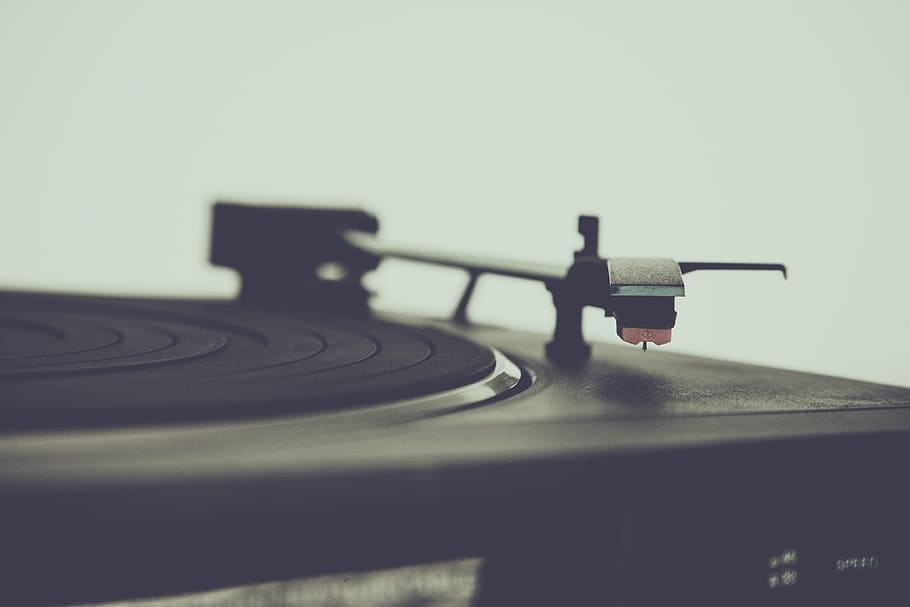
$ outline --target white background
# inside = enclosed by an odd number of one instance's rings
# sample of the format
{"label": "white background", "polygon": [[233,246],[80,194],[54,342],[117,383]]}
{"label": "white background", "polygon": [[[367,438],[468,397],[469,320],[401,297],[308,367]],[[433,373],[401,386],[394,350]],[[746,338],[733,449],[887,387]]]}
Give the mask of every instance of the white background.
{"label": "white background", "polygon": [[[232,295],[238,283],[232,273],[207,266],[208,206],[214,198],[363,204],[380,215],[386,238],[408,245],[566,264],[580,241],[574,233],[577,212],[601,214],[603,254],[669,256],[681,260],[784,261],[792,270],[789,282],[771,273],[697,273],[691,276],[670,349],[910,386],[910,275],[907,245],[910,191],[910,3],[904,1],[608,2],[244,2],[15,2],[0,0],[0,281],[4,287],[153,294]],[[464,278],[459,273],[389,263],[370,279],[382,306],[440,315],[452,308]],[[547,332],[553,313],[544,288],[503,278],[483,281],[472,309],[476,319]],[[593,314],[585,319],[588,333],[613,341],[613,321]]]}

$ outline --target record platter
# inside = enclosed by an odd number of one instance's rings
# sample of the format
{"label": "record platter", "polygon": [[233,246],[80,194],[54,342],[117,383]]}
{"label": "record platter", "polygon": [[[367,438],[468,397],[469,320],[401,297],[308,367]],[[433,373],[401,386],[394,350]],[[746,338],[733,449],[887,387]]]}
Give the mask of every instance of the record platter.
{"label": "record platter", "polygon": [[[668,343],[677,320],[673,300],[685,294],[684,275],[695,270],[786,270],[780,265],[599,257],[597,219],[582,216],[578,226],[586,244],[568,265],[556,268],[408,251],[380,243],[376,218],[362,211],[219,204],[214,206],[211,261],[238,270],[243,286],[236,300],[144,299],[7,291],[0,295],[0,604],[79,604],[163,596],[349,572],[371,572],[478,559],[477,581],[464,602],[408,602],[412,604],[533,605],[906,605],[910,599],[910,484],[910,389],[636,348],[627,344],[589,344],[582,335],[581,309],[592,306],[615,318],[619,340],[642,346]],[[389,257],[462,268],[470,278],[450,320],[373,313],[361,277]],[[541,282],[552,293],[557,323],[551,336],[470,323],[469,304],[477,280],[488,273]]]}

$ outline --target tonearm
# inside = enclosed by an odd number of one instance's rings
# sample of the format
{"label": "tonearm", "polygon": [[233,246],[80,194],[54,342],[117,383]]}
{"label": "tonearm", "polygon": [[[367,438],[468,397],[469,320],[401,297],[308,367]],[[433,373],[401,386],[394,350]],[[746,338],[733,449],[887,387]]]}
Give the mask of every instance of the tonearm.
{"label": "tonearm", "polygon": [[418,251],[385,244],[375,237],[379,225],[375,217],[358,209],[327,209],[296,207],[271,207],[220,202],[214,208],[211,262],[236,268],[242,276],[241,298],[253,303],[280,304],[347,312],[368,312],[369,292],[361,285],[361,278],[385,257],[463,269],[470,277],[452,317],[455,323],[468,323],[467,309],[479,278],[486,273],[542,282],[551,293],[557,314],[553,337],[546,347],[547,358],[564,365],[578,364],[590,358],[590,348],[582,334],[582,309],[595,306],[616,319],[617,335],[624,341],[647,348],[648,342],[660,345],[670,342],[676,319],[675,298],[686,295],[683,275],[697,270],[779,270],[786,278],[786,266],[774,263],[678,262],[668,258],[647,258],[601,257],[599,253],[599,218],[581,215],[577,227],[585,242],[568,268]]}

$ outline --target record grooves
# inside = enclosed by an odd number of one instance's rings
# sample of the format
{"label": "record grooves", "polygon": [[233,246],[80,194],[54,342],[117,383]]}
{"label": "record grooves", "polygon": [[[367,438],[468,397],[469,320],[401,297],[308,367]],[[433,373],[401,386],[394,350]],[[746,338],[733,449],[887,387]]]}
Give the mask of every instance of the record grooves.
{"label": "record grooves", "polygon": [[0,376],[3,395],[0,418],[5,427],[87,426],[196,419],[218,420],[238,416],[308,413],[356,407],[427,395],[472,384],[492,372],[496,360],[490,349],[431,327],[407,327],[375,319],[251,309],[224,302],[169,302],[31,295],[7,293],[0,295]]}

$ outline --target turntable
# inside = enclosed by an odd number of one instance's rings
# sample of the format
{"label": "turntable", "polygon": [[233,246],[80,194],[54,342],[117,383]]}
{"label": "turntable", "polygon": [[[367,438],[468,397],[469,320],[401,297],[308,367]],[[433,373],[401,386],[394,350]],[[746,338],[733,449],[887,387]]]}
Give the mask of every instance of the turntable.
{"label": "turntable", "polygon": [[[910,453],[910,390],[612,344],[589,344],[582,335],[581,310],[592,306],[615,318],[619,339],[643,347],[669,343],[677,319],[673,299],[685,295],[684,274],[698,270],[785,270],[783,266],[600,257],[596,218],[579,219],[584,245],[567,267],[547,267],[402,250],[377,240],[378,221],[364,211],[269,207],[220,203],[214,207],[211,261],[237,269],[243,284],[237,300],[132,299],[7,291],[0,295],[0,571],[2,604],[66,604],[170,595],[343,572],[368,572],[416,565],[462,575],[467,558],[480,563],[476,589],[461,598],[475,605],[656,605],[905,604],[910,598],[910,493],[904,469]],[[450,320],[374,314],[361,278],[387,257],[463,268],[470,281]],[[487,273],[540,281],[552,294],[558,317],[551,337],[470,323],[469,305],[477,280]]]}

